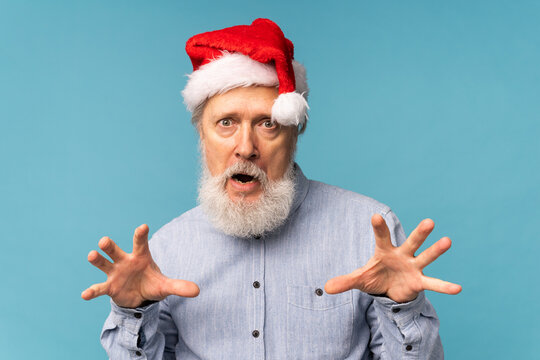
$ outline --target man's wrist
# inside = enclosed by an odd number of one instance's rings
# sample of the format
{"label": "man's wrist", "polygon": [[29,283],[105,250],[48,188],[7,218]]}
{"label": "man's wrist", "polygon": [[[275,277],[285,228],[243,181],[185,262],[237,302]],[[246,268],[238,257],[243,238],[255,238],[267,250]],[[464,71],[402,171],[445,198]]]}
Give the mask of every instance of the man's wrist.
{"label": "man's wrist", "polygon": [[150,300],[146,300],[144,301],[138,306],[137,307],[137,308],[141,308],[146,307],[152,304],[159,302],[160,301]]}
{"label": "man's wrist", "polygon": [[160,301],[150,300],[144,300],[143,302],[136,306],[130,307],[132,306],[122,306],[113,301],[115,305],[122,309],[132,310],[136,309],[145,308],[155,303],[159,302]]}

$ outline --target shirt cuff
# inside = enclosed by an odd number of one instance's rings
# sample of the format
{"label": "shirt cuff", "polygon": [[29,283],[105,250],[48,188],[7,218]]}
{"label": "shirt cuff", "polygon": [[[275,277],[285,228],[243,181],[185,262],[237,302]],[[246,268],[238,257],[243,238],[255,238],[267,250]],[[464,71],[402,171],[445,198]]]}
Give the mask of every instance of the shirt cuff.
{"label": "shirt cuff", "polygon": [[159,315],[159,302],[153,303],[147,306],[135,308],[126,308],[118,306],[111,298],[112,321],[115,325],[126,330],[129,333],[133,335],[138,335],[141,327],[148,323],[157,323]]}
{"label": "shirt cuff", "polygon": [[424,307],[426,300],[424,292],[422,290],[414,300],[404,303],[398,303],[387,297],[374,296],[375,306],[388,318],[400,327],[404,326],[420,313]]}

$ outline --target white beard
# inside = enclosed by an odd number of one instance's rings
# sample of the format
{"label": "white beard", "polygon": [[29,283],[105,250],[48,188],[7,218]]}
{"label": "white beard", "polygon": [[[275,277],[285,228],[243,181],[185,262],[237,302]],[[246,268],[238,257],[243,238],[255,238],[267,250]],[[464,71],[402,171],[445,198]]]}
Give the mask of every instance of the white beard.
{"label": "white beard", "polygon": [[[212,176],[206,165],[203,152],[201,177],[199,181],[199,202],[212,223],[216,228],[229,235],[243,238],[262,235],[275,229],[284,223],[288,216],[292,206],[295,192],[294,177],[295,179],[294,161],[291,161],[283,177],[275,181],[270,181],[264,171],[249,161],[237,162],[226,170],[222,175]],[[240,172],[246,173],[256,177],[260,182],[263,191],[258,199],[253,201],[248,201],[242,198],[236,201],[231,200],[224,186],[233,174]]]}

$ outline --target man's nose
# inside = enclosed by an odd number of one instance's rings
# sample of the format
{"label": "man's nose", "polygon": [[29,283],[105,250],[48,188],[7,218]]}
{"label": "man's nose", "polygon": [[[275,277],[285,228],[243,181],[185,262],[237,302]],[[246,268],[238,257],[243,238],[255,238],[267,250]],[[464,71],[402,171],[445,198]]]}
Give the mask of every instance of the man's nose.
{"label": "man's nose", "polygon": [[237,158],[241,158],[245,160],[251,160],[255,159],[259,157],[259,153],[257,148],[256,143],[255,135],[251,127],[247,126],[241,128],[237,135],[237,143],[235,155]]}

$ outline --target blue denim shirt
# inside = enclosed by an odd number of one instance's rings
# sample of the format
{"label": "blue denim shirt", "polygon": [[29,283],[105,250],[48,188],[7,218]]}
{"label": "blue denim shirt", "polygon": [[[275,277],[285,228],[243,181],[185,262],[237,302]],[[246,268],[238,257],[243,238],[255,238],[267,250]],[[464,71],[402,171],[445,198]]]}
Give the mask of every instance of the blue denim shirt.
{"label": "blue denim shirt", "polygon": [[101,341],[111,359],[410,359],[443,359],[443,353],[438,331],[439,323],[435,311],[423,293],[411,302],[399,304],[385,297],[374,297],[356,289],[332,296],[323,291],[326,281],[336,276],[348,273],[365,264],[374,252],[374,237],[370,221],[372,214],[379,213],[385,218],[395,245],[403,244],[406,236],[397,218],[388,207],[370,198],[332,186],[307,179],[296,165],[296,193],[293,207],[286,223],[275,231],[260,238],[241,239],[225,235],[213,227],[199,206],[163,226],[149,241],[152,255],[164,274],[170,277],[194,281],[200,288],[200,295],[194,299],[171,296],[160,302],[142,308],[128,309],[119,307],[111,301],[112,310],[103,327]]}

